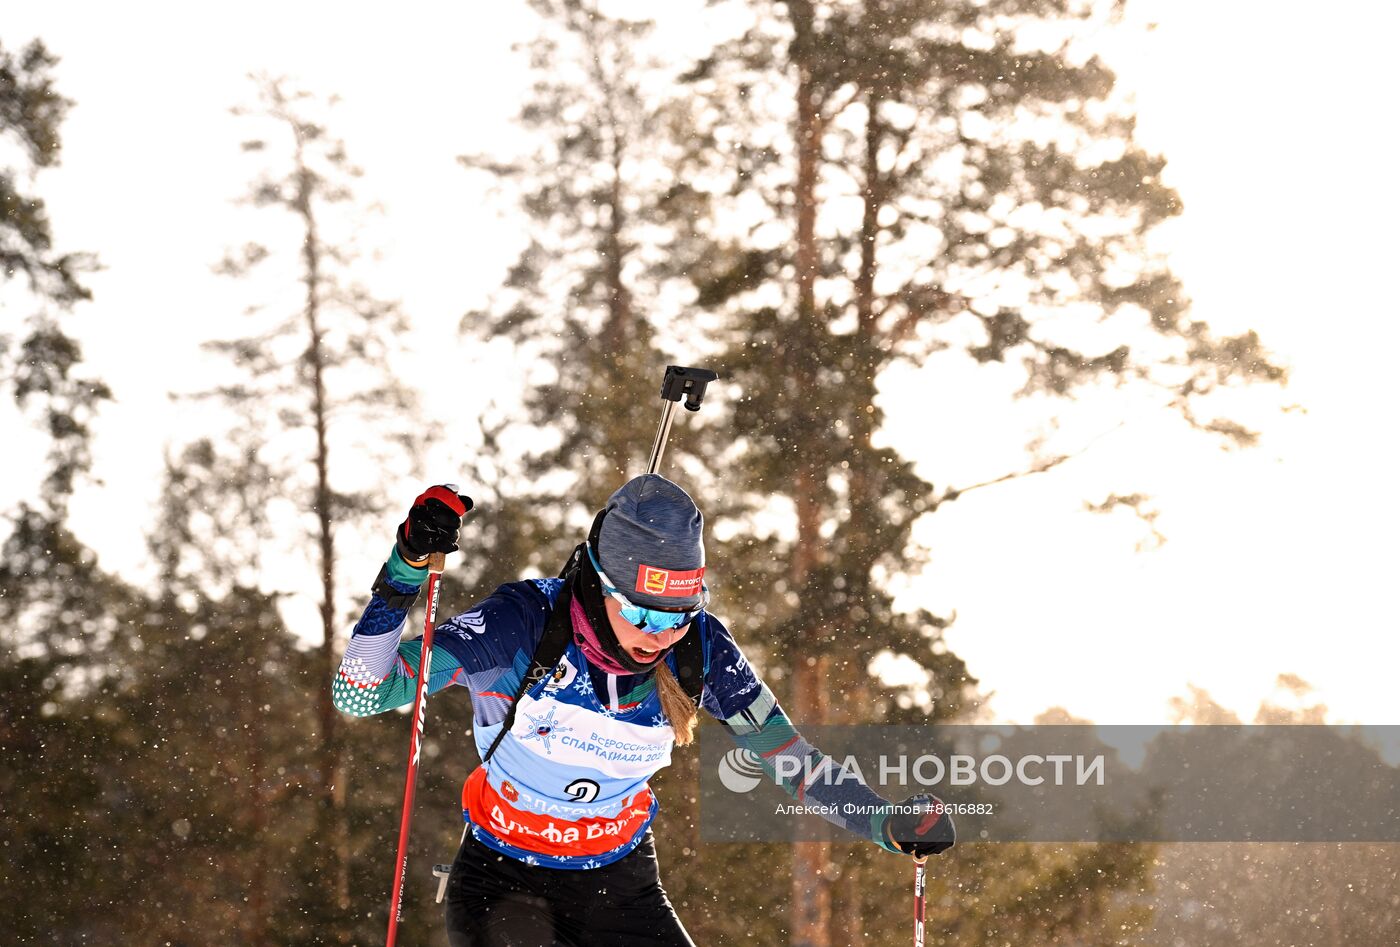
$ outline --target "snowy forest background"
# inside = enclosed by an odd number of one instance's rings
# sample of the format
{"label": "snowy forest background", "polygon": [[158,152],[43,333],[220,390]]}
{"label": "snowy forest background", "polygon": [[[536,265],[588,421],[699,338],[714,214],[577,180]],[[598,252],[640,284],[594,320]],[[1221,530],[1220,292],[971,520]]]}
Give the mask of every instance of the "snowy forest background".
{"label": "snowy forest background", "polygon": [[[685,63],[658,51],[648,24],[582,0],[530,0],[536,37],[520,51],[532,74],[512,139],[453,156],[463,175],[490,175],[523,248],[484,306],[467,306],[454,333],[424,341],[413,314],[375,274],[374,205],[336,123],[335,91],[257,75],[236,108],[247,175],[224,183],[242,222],[213,266],[224,287],[187,305],[207,341],[193,385],[169,385],[189,423],[165,432],[160,508],[147,519],[145,571],[110,570],[81,538],[80,497],[105,475],[93,462],[93,428],[105,406],[122,397],[83,363],[81,322],[105,248],[71,246],[44,204],[45,171],[58,165],[69,102],[56,76],[63,49],[0,34],[0,370],[8,460],[41,484],[7,510],[0,582],[0,838],[5,942],[57,944],[372,944],[382,938],[409,721],[401,713],[354,720],[332,710],[329,685],[345,636],[414,490],[449,469],[478,504],[445,581],[444,609],[520,575],[554,574],[603,498],[646,461],[664,364],[710,365],[724,374],[701,415],[681,418],[665,470],[701,501],[722,613],[797,723],[985,721],[996,680],[980,680],[946,642],[955,614],[909,594],[932,560],[918,533],[968,495],[1073,472],[1107,417],[1154,415],[1239,453],[1257,447],[1259,418],[1290,409],[1287,361],[1253,330],[1222,332],[1199,320],[1151,234],[1184,210],[1158,155],[1137,143],[1133,113],[1095,47],[1123,4],[1072,0],[797,0],[720,4],[741,27]],[[1400,853],[1381,845],[962,845],[933,866],[930,944],[1393,944],[1400,940]],[[901,944],[909,941],[910,870],[868,844],[705,846],[698,841],[694,754],[681,753],[657,781],[665,883],[697,943]],[[461,828],[456,792],[473,763],[466,700],[431,701],[402,942],[444,943],[427,867],[448,859]],[[914,459],[919,424],[892,429],[886,413],[936,390],[916,415],[1002,410],[1032,420],[1030,437],[987,431],[982,477],[933,481]],[[1259,722],[1323,722],[1327,709],[1309,696],[1307,655],[1273,654],[1282,696],[1258,707]],[[1144,554],[1167,540],[1153,498],[1126,481],[1084,500],[1088,510],[1126,518]],[[1239,717],[1184,680],[1174,719],[1207,723]],[[130,312],[130,357],[167,376]],[[1151,661],[1162,640],[1128,640],[1122,661]],[[992,512],[981,527],[1016,543],[1017,524]],[[947,374],[986,379],[959,391],[927,384]],[[444,226],[462,226],[472,208],[448,208]],[[1047,706],[1044,722],[1074,719]]]}

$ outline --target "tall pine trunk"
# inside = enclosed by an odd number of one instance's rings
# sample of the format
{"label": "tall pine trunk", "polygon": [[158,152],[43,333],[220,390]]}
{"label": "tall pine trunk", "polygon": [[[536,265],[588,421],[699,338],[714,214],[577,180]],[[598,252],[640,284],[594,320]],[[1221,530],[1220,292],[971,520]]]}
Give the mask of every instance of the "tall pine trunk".
{"label": "tall pine trunk", "polygon": [[[791,392],[801,391],[801,370],[810,358],[808,350],[825,331],[818,323],[815,288],[820,256],[816,241],[817,184],[822,130],[819,95],[807,60],[814,37],[813,11],[807,2],[789,2],[794,29],[793,54],[798,76],[795,139],[798,159],[794,195],[796,241],[794,249],[797,315],[796,346],[788,345],[782,367],[789,376]],[[830,947],[831,899],[825,869],[830,856],[829,842],[811,842],[794,845],[792,880],[792,942],[795,947]],[[818,472],[811,469],[807,453],[799,448],[793,488],[797,509],[798,535],[791,566],[793,588],[801,590],[808,581],[820,547],[820,505],[818,497]],[[824,656],[794,654],[793,712],[797,726],[819,726],[827,721],[825,674],[828,663]],[[820,641],[820,634],[811,634],[807,640]]]}
{"label": "tall pine trunk", "polygon": [[[328,408],[324,374],[326,366],[320,312],[320,295],[322,251],[312,200],[313,182],[298,140],[296,155],[299,190],[296,206],[304,227],[303,256],[305,293],[304,313],[309,342],[304,356],[314,427],[316,480],[313,503],[316,518],[321,586],[320,614],[323,634],[320,651],[326,681],[332,679],[340,666],[335,624],[335,558],[332,492],[329,483]],[[339,743],[339,721],[330,686],[317,688],[317,710],[319,726],[318,765],[318,836],[322,842],[336,918],[329,936],[338,943],[350,943],[346,919],[350,907],[349,884],[350,843],[346,812],[345,764]]]}
{"label": "tall pine trunk", "polygon": [[[607,297],[606,316],[603,334],[607,350],[606,355],[611,361],[609,376],[620,382],[626,377],[626,367],[634,357],[631,341],[636,336],[631,293],[625,282],[623,273],[626,251],[622,235],[625,222],[623,181],[621,131],[610,114],[609,138],[611,178],[606,200],[607,221],[602,242],[604,261],[604,283]],[[631,432],[613,429],[605,437],[607,461],[618,479],[625,477],[632,451]]]}

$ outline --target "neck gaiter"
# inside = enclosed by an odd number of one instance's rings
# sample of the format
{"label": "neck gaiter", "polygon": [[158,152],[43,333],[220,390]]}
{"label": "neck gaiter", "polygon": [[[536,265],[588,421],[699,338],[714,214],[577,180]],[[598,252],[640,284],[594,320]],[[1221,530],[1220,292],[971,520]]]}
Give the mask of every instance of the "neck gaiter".
{"label": "neck gaiter", "polygon": [[627,675],[637,672],[625,667],[609,655],[603,646],[577,597],[573,596],[570,602],[570,614],[575,642],[580,647],[589,663],[608,673],[616,675]]}

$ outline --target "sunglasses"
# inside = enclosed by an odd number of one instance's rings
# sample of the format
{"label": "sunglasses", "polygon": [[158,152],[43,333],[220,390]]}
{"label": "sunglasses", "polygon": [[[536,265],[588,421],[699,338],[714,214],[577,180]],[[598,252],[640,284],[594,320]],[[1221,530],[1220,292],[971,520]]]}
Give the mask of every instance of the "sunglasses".
{"label": "sunglasses", "polygon": [[702,601],[693,608],[677,610],[655,608],[638,605],[630,601],[611,581],[601,568],[590,543],[587,547],[590,560],[599,578],[603,591],[619,603],[623,618],[645,633],[658,634],[685,626],[695,619],[709,604],[709,587],[702,585]]}

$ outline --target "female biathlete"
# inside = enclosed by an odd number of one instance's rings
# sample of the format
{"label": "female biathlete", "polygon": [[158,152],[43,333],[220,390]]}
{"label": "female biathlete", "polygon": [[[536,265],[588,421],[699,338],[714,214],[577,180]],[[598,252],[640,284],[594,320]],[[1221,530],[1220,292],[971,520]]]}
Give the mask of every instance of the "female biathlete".
{"label": "female biathlete", "polygon": [[[858,782],[778,780],[774,764],[780,756],[806,763],[782,772],[812,773],[822,754],[800,736],[721,622],[708,612],[701,513],[680,486],[649,473],[629,481],[612,495],[560,577],[506,583],[477,605],[436,627],[428,684],[432,692],[454,684],[469,689],[475,717],[473,732],[483,763],[466,778],[462,804],[468,828],[447,880],[446,916],[452,947],[564,945],[693,945],[661,885],[650,825],[658,810],[648,779],[670,761],[672,745],[690,743],[696,722],[695,699],[791,793],[830,812],[828,819],[890,851],[922,857],[953,845],[953,821],[923,795],[895,807]],[[471,501],[445,486],[431,487],[415,501],[349,642],[333,688],[337,708],[358,717],[412,703],[422,640],[399,640],[432,553],[456,551],[459,525]],[[848,803],[873,816],[841,816]]]}

